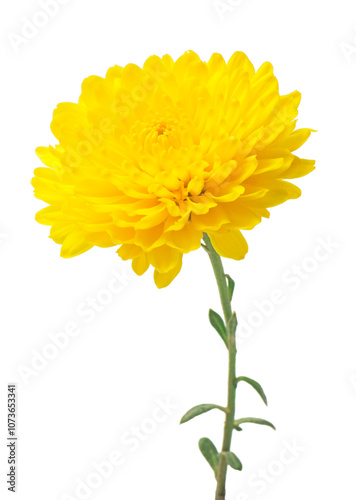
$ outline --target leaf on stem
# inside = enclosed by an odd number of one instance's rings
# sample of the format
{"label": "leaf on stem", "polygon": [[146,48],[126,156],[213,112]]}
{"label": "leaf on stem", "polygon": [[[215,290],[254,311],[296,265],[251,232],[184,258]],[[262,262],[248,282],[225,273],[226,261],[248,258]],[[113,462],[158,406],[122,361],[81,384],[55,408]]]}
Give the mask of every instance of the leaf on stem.
{"label": "leaf on stem", "polygon": [[199,441],[199,448],[204,457],[207,461],[213,470],[216,476],[218,472],[219,462],[219,454],[215,446],[210,439],[206,438],[201,438]]}
{"label": "leaf on stem", "polygon": [[249,385],[253,387],[260,396],[266,405],[268,404],[267,402],[267,398],[261,385],[256,381],[250,378],[242,376],[241,376],[236,379],[236,384],[237,384],[241,381],[248,383]]}
{"label": "leaf on stem", "polygon": [[243,467],[243,466],[240,460],[233,452],[229,451],[225,452],[223,452],[221,453],[225,456],[227,464],[234,469],[237,470],[241,471]]}
{"label": "leaf on stem", "polygon": [[238,324],[237,321],[236,313],[234,311],[229,321],[228,326],[229,332],[234,333],[236,332],[237,324]]}
{"label": "leaf on stem", "polygon": [[226,412],[225,408],[218,405],[212,404],[202,404],[194,407],[189,410],[182,418],[180,422],[180,424],[181,424],[185,423],[194,418],[213,409],[218,409],[224,412]]}
{"label": "leaf on stem", "polygon": [[227,278],[229,293],[230,301],[231,303],[235,287],[235,283],[233,279],[229,276],[231,275],[226,274],[225,277]]}
{"label": "leaf on stem", "polygon": [[255,424],[268,426],[275,430],[276,430],[275,426],[270,422],[266,420],[258,418],[254,418],[248,417],[246,418],[242,418],[235,421],[234,422],[234,429],[238,430],[242,430],[243,429],[239,428],[241,424],[248,423],[253,423]]}
{"label": "leaf on stem", "polygon": [[220,336],[224,342],[227,347],[227,341],[227,334],[225,324],[223,320],[220,315],[211,309],[209,311],[209,319],[211,324]]}

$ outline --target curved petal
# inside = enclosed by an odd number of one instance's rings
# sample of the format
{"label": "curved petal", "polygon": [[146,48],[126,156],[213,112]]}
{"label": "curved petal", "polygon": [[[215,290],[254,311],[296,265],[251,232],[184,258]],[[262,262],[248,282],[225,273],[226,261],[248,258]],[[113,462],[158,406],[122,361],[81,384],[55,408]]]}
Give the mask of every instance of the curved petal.
{"label": "curved petal", "polygon": [[248,247],[247,243],[245,239],[239,230],[234,231],[233,230],[229,231],[222,231],[214,233],[208,233],[214,248],[220,256],[230,258],[235,260],[239,260],[243,259],[248,251]]}
{"label": "curved petal", "polygon": [[167,245],[162,246],[154,249],[148,253],[148,258],[151,265],[156,268],[158,272],[162,273],[166,273],[170,271],[175,268],[179,262],[181,258],[181,253],[177,250]]}
{"label": "curved petal", "polygon": [[132,268],[135,273],[140,276],[144,274],[148,269],[150,264],[146,254],[143,251],[142,254],[132,259]]}
{"label": "curved petal", "polygon": [[156,285],[159,289],[167,287],[174,279],[179,273],[181,269],[182,265],[182,254],[178,263],[175,268],[166,273],[161,273],[156,270],[154,272],[154,280]]}

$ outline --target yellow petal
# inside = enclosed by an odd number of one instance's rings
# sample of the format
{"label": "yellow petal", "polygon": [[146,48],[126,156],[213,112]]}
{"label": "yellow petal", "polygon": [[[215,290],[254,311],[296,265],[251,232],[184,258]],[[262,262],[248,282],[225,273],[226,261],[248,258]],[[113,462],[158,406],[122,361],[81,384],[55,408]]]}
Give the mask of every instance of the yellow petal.
{"label": "yellow petal", "polygon": [[165,236],[166,242],[172,247],[180,251],[180,252],[187,253],[199,249],[201,245],[201,240],[203,235],[201,231],[197,230],[195,226],[189,221],[183,228],[178,231],[172,231],[168,232]]}
{"label": "yellow petal", "polygon": [[305,128],[303,129],[299,129],[294,131],[290,136],[285,138],[281,140],[276,140],[276,146],[287,149],[292,152],[300,148],[307,140],[311,134],[315,130]]}
{"label": "yellow petal", "polygon": [[204,185],[204,179],[203,179],[196,176],[194,178],[189,181],[187,189],[189,193],[193,196],[197,196],[202,192]]}
{"label": "yellow petal", "polygon": [[53,169],[58,171],[62,170],[62,165],[57,152],[55,155],[56,151],[52,146],[49,147],[39,147],[36,149],[36,153],[40,160],[47,166]]}
{"label": "yellow petal", "polygon": [[89,242],[88,243],[85,233],[75,232],[68,235],[65,239],[62,245],[60,255],[64,258],[70,258],[81,254],[92,248],[95,245]]}
{"label": "yellow petal", "polygon": [[253,203],[256,208],[261,207],[271,207],[276,206],[290,199],[294,199],[298,198],[301,194],[300,188],[291,183],[280,180],[274,180],[270,181],[266,180],[263,183],[264,186],[268,188],[268,192],[260,199],[256,199]]}
{"label": "yellow petal", "polygon": [[237,51],[232,55],[227,64],[227,69],[231,72],[236,69],[242,70],[246,71],[249,75],[250,76],[254,75],[255,71],[253,66],[252,64],[246,55],[242,52]]}
{"label": "yellow petal", "polygon": [[240,229],[251,229],[261,222],[261,216],[252,211],[248,208],[239,200],[225,205],[225,209],[226,213],[229,218],[231,223],[236,227]]}
{"label": "yellow petal", "polygon": [[35,219],[38,222],[44,225],[48,225],[51,226],[54,222],[63,220],[64,216],[61,211],[60,208],[53,206],[48,206],[37,212]]}
{"label": "yellow petal", "polygon": [[146,254],[142,252],[142,254],[132,259],[132,268],[135,273],[140,276],[144,274],[147,270],[149,267],[149,262]]}
{"label": "yellow petal", "polygon": [[216,231],[220,229],[222,225],[226,224],[230,222],[230,220],[226,212],[225,207],[218,205],[210,210],[207,214],[200,215],[192,214],[191,221],[195,228],[200,231],[205,231],[209,230],[212,231]]}
{"label": "yellow petal", "polygon": [[177,276],[181,269],[182,265],[182,254],[178,263],[175,268],[166,273],[161,273],[156,270],[154,272],[154,279],[156,286],[160,289],[161,289],[168,286],[174,279]]}
{"label": "yellow petal", "polygon": [[283,179],[290,179],[299,178],[306,175],[311,172],[315,169],[315,161],[313,160],[300,159],[299,157],[295,156],[293,161],[291,165],[287,171],[283,173]]}
{"label": "yellow petal", "polygon": [[160,204],[155,207],[150,209],[148,215],[144,216],[140,221],[135,224],[136,229],[144,229],[151,228],[158,225],[166,220],[168,215],[168,212],[164,204]]}
{"label": "yellow petal", "polygon": [[149,252],[148,257],[150,264],[157,269],[158,272],[162,273],[166,273],[170,271],[176,267],[181,257],[181,253],[177,250],[167,245],[163,245],[163,246],[156,248]]}
{"label": "yellow petal", "polygon": [[216,251],[220,256],[236,260],[240,260],[244,258],[248,250],[248,246],[246,240],[242,235],[240,231],[222,231],[220,232],[207,232],[210,238],[213,246]]}
{"label": "yellow petal", "polygon": [[135,230],[131,227],[119,227],[115,225],[111,225],[111,226],[107,228],[107,232],[110,236],[113,242],[117,244],[121,244],[125,242],[133,239],[135,235]]}
{"label": "yellow petal", "polygon": [[117,251],[118,255],[124,260],[127,260],[132,259],[140,255],[142,251],[143,250],[139,247],[133,244],[123,244]]}

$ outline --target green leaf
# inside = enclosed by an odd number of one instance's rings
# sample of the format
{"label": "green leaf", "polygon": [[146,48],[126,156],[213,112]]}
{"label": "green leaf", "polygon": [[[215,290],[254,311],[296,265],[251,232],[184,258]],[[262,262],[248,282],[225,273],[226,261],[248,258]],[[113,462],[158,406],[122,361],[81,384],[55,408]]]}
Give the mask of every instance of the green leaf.
{"label": "green leaf", "polygon": [[190,409],[182,418],[180,422],[181,424],[185,423],[194,418],[213,409],[218,409],[226,413],[226,409],[220,406],[213,404],[201,404]]}
{"label": "green leaf", "polygon": [[227,347],[227,334],[225,324],[223,320],[220,315],[211,309],[209,311],[209,319],[211,324],[218,333],[224,342]]}
{"label": "green leaf", "polygon": [[224,276],[227,278],[229,293],[230,301],[231,303],[232,299],[235,287],[235,283],[233,279],[227,274]]}
{"label": "green leaf", "polygon": [[254,423],[256,424],[268,426],[275,430],[276,430],[275,426],[270,422],[266,420],[258,418],[254,418],[248,417],[247,418],[243,418],[239,419],[234,422],[234,427],[236,430],[240,430],[238,428],[241,424],[246,423]]}
{"label": "green leaf", "polygon": [[241,381],[242,381],[247,383],[255,389],[262,399],[267,406],[268,402],[267,404],[267,398],[262,387],[259,383],[254,380],[250,378],[241,376],[236,379],[236,383],[238,383]]}
{"label": "green leaf", "polygon": [[233,452],[229,451],[227,452],[223,452],[223,454],[226,458],[227,464],[234,469],[237,470],[241,471],[243,467],[243,466],[240,460]]}
{"label": "green leaf", "polygon": [[236,332],[237,324],[238,324],[237,321],[236,313],[234,312],[231,317],[228,324],[228,328],[229,332],[234,333]]}
{"label": "green leaf", "polygon": [[213,470],[215,474],[216,476],[218,472],[219,462],[219,454],[215,446],[210,439],[206,438],[201,438],[199,441],[199,448],[204,457],[207,461]]}

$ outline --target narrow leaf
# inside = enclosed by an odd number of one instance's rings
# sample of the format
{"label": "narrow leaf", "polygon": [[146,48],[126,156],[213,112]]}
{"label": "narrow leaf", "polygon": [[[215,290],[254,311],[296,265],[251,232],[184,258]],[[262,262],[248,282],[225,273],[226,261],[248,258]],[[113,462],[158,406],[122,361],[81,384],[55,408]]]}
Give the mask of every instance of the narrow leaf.
{"label": "narrow leaf", "polygon": [[209,319],[211,324],[218,333],[224,342],[227,347],[227,334],[225,324],[223,320],[220,315],[211,309],[209,311]]}
{"label": "narrow leaf", "polygon": [[241,381],[242,381],[247,383],[255,389],[262,399],[267,406],[268,402],[267,404],[267,398],[262,387],[259,383],[254,380],[250,378],[241,376],[236,379],[236,383],[238,383]]}
{"label": "narrow leaf", "polygon": [[234,469],[237,470],[241,471],[243,467],[241,462],[240,460],[233,452],[229,451],[227,452],[223,452],[223,453],[226,458],[227,464]]}
{"label": "narrow leaf", "polygon": [[219,460],[219,454],[215,446],[210,439],[206,438],[201,438],[199,442],[199,448],[204,457],[207,461],[213,470],[216,476],[217,472],[218,474]]}
{"label": "narrow leaf", "polygon": [[233,279],[228,275],[225,275],[227,279],[229,292],[230,301],[231,303],[235,287],[235,283]]}
{"label": "narrow leaf", "polygon": [[224,412],[226,411],[226,409],[220,406],[213,404],[202,404],[194,407],[189,410],[182,418],[180,422],[181,424],[185,423],[194,418],[213,409],[218,409]]}
{"label": "narrow leaf", "polygon": [[234,422],[234,427],[237,431],[237,429],[241,424],[248,423],[254,423],[256,424],[268,426],[275,430],[276,430],[275,426],[270,422],[266,420],[258,418],[254,418],[248,417],[247,418],[243,418],[239,419]]}

